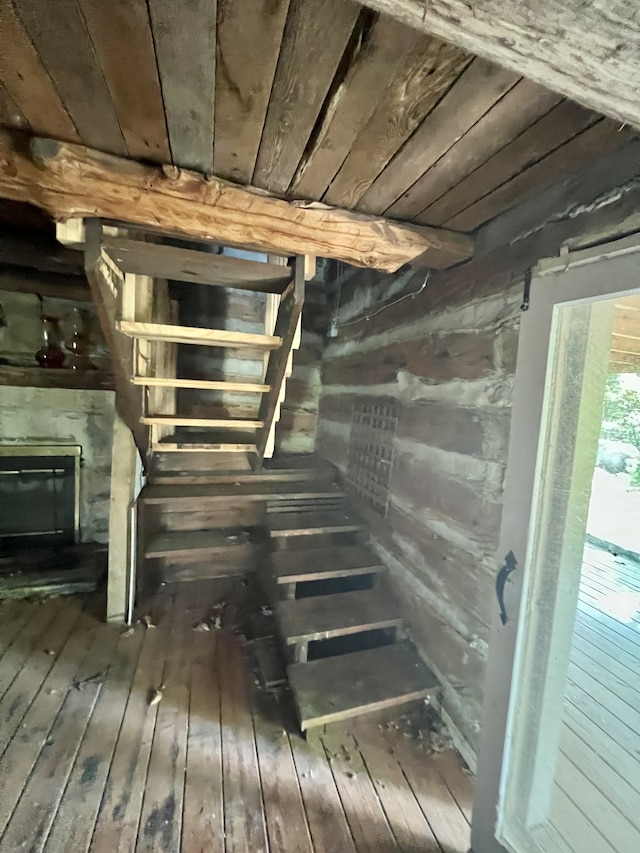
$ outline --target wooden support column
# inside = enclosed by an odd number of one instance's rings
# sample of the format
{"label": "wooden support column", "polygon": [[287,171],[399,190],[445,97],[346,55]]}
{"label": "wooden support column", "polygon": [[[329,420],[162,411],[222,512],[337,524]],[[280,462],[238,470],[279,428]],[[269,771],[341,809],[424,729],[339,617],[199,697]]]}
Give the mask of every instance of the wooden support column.
{"label": "wooden support column", "polygon": [[131,528],[133,514],[132,506],[138,494],[141,470],[140,459],[131,431],[122,418],[117,414],[114,423],[112,450],[109,532],[107,599],[107,620],[125,623],[129,590],[135,588],[135,577],[131,577],[135,570],[135,560],[132,560],[132,543],[134,532]]}

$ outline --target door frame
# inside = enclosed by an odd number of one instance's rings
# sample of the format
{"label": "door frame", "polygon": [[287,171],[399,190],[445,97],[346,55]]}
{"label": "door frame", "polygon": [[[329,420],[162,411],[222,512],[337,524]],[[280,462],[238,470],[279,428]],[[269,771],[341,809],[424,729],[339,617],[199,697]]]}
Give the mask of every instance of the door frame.
{"label": "door frame", "polygon": [[502,515],[496,571],[503,567],[506,555],[513,551],[517,564],[504,587],[504,602],[508,622],[503,625],[496,602],[491,626],[490,647],[485,686],[482,732],[472,822],[472,853],[505,853],[506,849],[495,837],[503,765],[507,746],[508,716],[519,642],[518,632],[530,570],[526,556],[529,552],[529,534],[535,499],[540,436],[543,420],[554,312],[556,305],[631,295],[640,291],[640,235],[636,235],[580,251],[565,253],[559,257],[541,261],[533,273],[530,292],[530,308],[522,313],[516,368]]}

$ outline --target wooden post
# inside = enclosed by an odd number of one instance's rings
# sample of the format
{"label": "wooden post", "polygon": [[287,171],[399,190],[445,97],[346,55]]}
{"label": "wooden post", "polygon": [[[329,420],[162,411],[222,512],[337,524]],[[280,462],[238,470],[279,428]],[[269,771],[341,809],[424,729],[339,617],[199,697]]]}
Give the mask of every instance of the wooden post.
{"label": "wooden post", "polygon": [[131,506],[135,500],[139,491],[141,466],[138,452],[131,432],[122,418],[116,413],[113,432],[110,500],[107,599],[107,620],[125,623],[129,590],[134,588],[135,580],[131,575],[136,571],[132,555]]}

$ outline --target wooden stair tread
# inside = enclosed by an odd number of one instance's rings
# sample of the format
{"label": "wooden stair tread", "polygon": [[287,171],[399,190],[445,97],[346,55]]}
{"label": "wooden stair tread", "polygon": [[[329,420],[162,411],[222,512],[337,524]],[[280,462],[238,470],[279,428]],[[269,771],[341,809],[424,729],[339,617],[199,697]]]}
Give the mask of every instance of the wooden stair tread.
{"label": "wooden stair tread", "polygon": [[273,513],[269,516],[268,525],[272,537],[281,537],[311,535],[329,533],[337,533],[356,532],[363,528],[363,521],[352,514],[337,510],[325,512],[319,511],[311,511],[303,513]]}
{"label": "wooden stair tread", "polygon": [[275,610],[281,633],[287,644],[307,642],[383,628],[398,627],[402,624],[403,618],[399,607],[389,596],[377,590],[362,590],[323,596],[319,596],[280,602]]}
{"label": "wooden stair tread", "polygon": [[256,431],[223,430],[219,429],[203,433],[173,433],[163,437],[153,449],[154,451],[181,450],[220,452],[244,452],[253,453],[257,452],[256,442],[257,438]]}
{"label": "wooden stair tread", "polygon": [[333,480],[334,472],[330,470],[314,471],[307,469],[294,469],[266,470],[262,472],[228,471],[211,471],[186,468],[180,471],[171,472],[167,471],[152,472],[151,477],[152,484],[164,485],[181,484],[185,485],[248,482],[264,482],[301,483],[306,481],[319,482],[329,482]]}
{"label": "wooden stair tread", "polygon": [[223,418],[199,418],[176,415],[148,415],[141,418],[141,423],[148,425],[182,426],[202,429],[202,428],[239,430],[258,429],[264,425],[259,420]]}
{"label": "wooden stair tread", "polygon": [[159,341],[207,346],[237,348],[274,349],[280,346],[282,340],[276,336],[206,328],[191,327],[176,325],[162,324],[123,320],[116,323],[116,327],[121,333],[134,338]]}
{"label": "wooden stair tread", "polygon": [[282,294],[292,279],[292,271],[290,267],[201,251],[158,244],[144,243],[124,238],[105,237],[102,246],[123,272],[163,279],[248,290],[258,292]]}
{"label": "wooden stair tread", "polygon": [[399,643],[368,650],[303,663],[293,664],[288,667],[288,676],[298,710],[302,730],[350,718],[361,714],[380,710],[427,697],[438,689],[437,679],[421,660],[413,647],[407,643]]}
{"label": "wooden stair tread", "polygon": [[151,558],[173,556],[183,554],[210,553],[216,551],[222,551],[232,548],[251,547],[246,537],[241,530],[199,530],[195,531],[184,531],[157,533],[150,539],[145,548],[145,556]]}
{"label": "wooden stair tread", "polygon": [[350,546],[339,548],[327,548],[308,550],[280,551],[272,554],[272,565],[277,584],[282,584],[343,577],[381,572],[384,568],[377,557],[365,546]]}
{"label": "wooden stair tread", "polygon": [[167,377],[133,376],[131,380],[132,384],[147,387],[161,387],[196,390],[210,390],[226,392],[255,394],[253,393],[264,393],[270,391],[270,385],[239,381],[182,379]]}
{"label": "wooden stair tread", "polygon": [[281,497],[305,499],[343,494],[336,485],[326,483],[297,485],[284,482],[272,482],[260,480],[246,482],[213,484],[191,484],[159,485],[153,484],[145,486],[140,496],[142,501],[149,504],[156,503],[194,503],[216,501],[228,501],[240,498],[247,500],[263,500]]}

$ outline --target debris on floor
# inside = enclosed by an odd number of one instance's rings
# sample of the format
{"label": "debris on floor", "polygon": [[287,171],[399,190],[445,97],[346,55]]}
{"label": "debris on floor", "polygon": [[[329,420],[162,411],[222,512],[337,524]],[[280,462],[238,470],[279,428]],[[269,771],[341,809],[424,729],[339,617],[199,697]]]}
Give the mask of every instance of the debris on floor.
{"label": "debris on floor", "polygon": [[162,700],[163,696],[163,692],[166,686],[163,683],[159,688],[151,689],[149,693],[148,702],[149,709],[150,708],[157,704]]}
{"label": "debris on floor", "polygon": [[427,755],[435,755],[452,748],[453,742],[451,734],[435,708],[426,705],[419,711],[403,715],[379,727],[396,732],[402,737],[416,741],[420,749]]}

